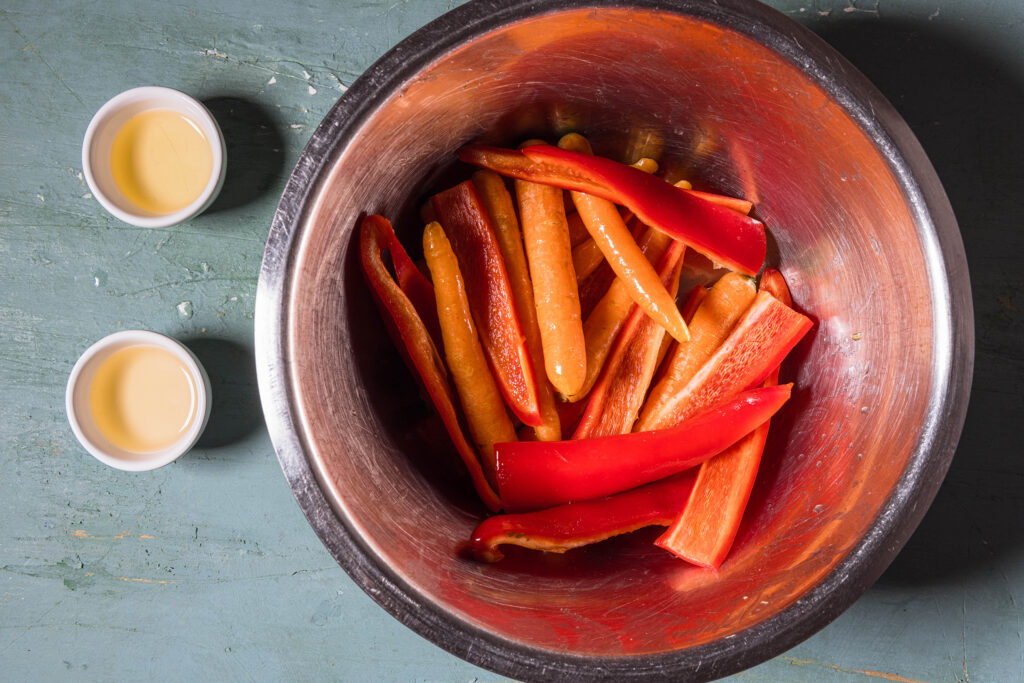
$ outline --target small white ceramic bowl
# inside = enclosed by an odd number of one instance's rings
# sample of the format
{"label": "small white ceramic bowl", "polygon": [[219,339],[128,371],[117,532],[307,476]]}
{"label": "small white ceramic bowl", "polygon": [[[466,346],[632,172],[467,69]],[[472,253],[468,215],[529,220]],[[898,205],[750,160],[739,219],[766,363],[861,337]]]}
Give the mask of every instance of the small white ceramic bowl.
{"label": "small white ceramic bowl", "polygon": [[[88,348],[77,361],[69,377],[66,392],[66,411],[71,428],[78,440],[89,453],[106,465],[126,471],[147,471],[169,464],[190,450],[198,440],[209,420],[211,387],[208,375],[194,354],[183,344],[165,335],[143,330],[129,330],[115,333],[101,339]],[[151,346],[170,352],[184,364],[191,376],[196,392],[194,418],[180,438],[168,447],[156,451],[140,452],[126,450],[113,444],[101,433],[94,420],[89,405],[89,392],[92,381],[100,365],[114,353],[125,348],[139,345]]]}
{"label": "small white ceramic bowl", "polygon": [[[226,148],[223,134],[213,116],[203,104],[185,93],[167,87],[145,86],[122,92],[103,105],[91,120],[83,140],[82,159],[84,176],[92,193],[106,210],[124,222],[141,227],[162,228],[183,222],[199,214],[210,206],[222,188],[226,172]],[[211,144],[213,162],[210,177],[202,192],[191,204],[173,213],[159,214],[146,211],[128,200],[118,188],[111,173],[110,154],[112,144],[117,133],[127,121],[137,114],[151,110],[172,110],[185,115],[197,124]]]}

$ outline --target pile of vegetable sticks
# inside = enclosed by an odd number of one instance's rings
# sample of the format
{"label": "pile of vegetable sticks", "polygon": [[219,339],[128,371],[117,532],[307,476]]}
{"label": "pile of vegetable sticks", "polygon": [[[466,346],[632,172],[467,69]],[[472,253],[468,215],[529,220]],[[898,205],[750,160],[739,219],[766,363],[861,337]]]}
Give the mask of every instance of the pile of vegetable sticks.
{"label": "pile of vegetable sticks", "polygon": [[[470,145],[459,150],[459,158],[481,168],[468,180],[433,196],[424,210],[423,251],[429,278],[411,260],[384,216],[366,216],[360,230],[361,265],[396,344],[437,410],[482,502],[495,514],[475,529],[468,547],[479,560],[498,561],[505,543],[556,553],[650,525],[670,527],[655,543],[694,564],[718,568],[728,554],[754,481],[771,417],[790,398],[791,385],[777,385],[779,364],[811,327],[811,320],[793,310],[789,291],[779,271],[766,268],[756,288],[753,277],[763,266],[766,242],[763,224],[749,216],[751,203],[670,184],[653,174],[658,164],[645,159],[631,166],[593,155],[585,137],[570,133],[553,146],[530,140],[517,150]],[[695,287],[678,308],[676,297],[686,248],[692,248],[731,270],[709,288]]]}

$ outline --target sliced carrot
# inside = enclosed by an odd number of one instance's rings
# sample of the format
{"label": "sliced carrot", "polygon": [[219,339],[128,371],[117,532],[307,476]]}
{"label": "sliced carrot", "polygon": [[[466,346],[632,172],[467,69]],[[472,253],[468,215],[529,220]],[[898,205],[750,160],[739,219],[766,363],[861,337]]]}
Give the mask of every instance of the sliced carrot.
{"label": "sliced carrot", "polygon": [[[689,327],[696,311],[707,295],[708,291],[707,288],[701,285],[696,285],[691,290],[687,296],[684,303],[680,308],[681,314]],[[657,365],[658,369],[655,374],[654,379],[655,382],[659,381],[667,369],[665,361],[669,351],[673,346],[679,344],[669,336],[665,336],[659,351]]]}
{"label": "sliced carrot", "polygon": [[[588,318],[616,278],[614,272],[606,261],[602,258],[601,263],[591,275],[579,281],[579,292],[581,307],[581,311],[584,321]],[[652,230],[641,224],[635,217],[630,219],[627,223],[635,240],[639,243],[643,236]]]}
{"label": "sliced carrot", "polygon": [[587,239],[573,247],[572,252],[572,256],[575,274],[578,282],[582,282],[589,276],[604,262],[605,258],[598,245],[593,239]]}
{"label": "sliced carrot", "polygon": [[[591,438],[629,433],[645,397],[658,363],[658,356],[665,333],[664,328],[648,317],[640,307],[634,304],[632,312],[619,334],[590,396],[586,411],[572,439]],[[663,285],[670,290],[677,288],[685,246],[674,240],[664,254],[657,269]]]}
{"label": "sliced carrot", "polygon": [[577,285],[573,270],[571,249],[563,202],[563,190],[554,187],[516,179],[515,184],[526,254],[533,283],[533,292],[547,375],[555,389],[565,395],[575,395],[583,384],[586,374],[586,355]]}
{"label": "sliced carrot", "polygon": [[[604,294],[587,317],[583,327],[586,341],[587,371],[584,383],[577,394],[564,397],[568,400],[577,401],[587,395],[596,381],[615,340],[632,310],[633,300],[621,279],[616,277],[612,280]],[[662,233],[649,228],[640,241],[640,247],[646,258],[657,263],[673,240]]]}
{"label": "sliced carrot", "polygon": [[570,238],[571,245],[575,247],[584,242],[591,239],[589,233],[578,214],[573,207],[572,213],[567,213],[567,222]]}
{"label": "sliced carrot", "polygon": [[426,226],[423,236],[424,253],[435,287],[437,309],[444,345],[445,356],[472,436],[481,455],[485,473],[493,485],[495,473],[494,443],[518,440],[506,410],[504,401],[491,372],[475,326],[459,264],[441,225],[435,221]]}
{"label": "sliced carrot", "polygon": [[[666,290],[663,283],[632,237],[617,208],[611,201],[582,192],[570,191],[571,196],[579,214],[594,241],[635,302],[643,309],[646,314],[663,327],[678,341],[684,342],[690,340],[687,327],[676,306],[674,295]],[[558,147],[586,154],[593,154],[589,142],[582,136],[574,133],[564,136],[559,142]]]}
{"label": "sliced carrot", "polygon": [[734,273],[727,273],[716,282],[696,311],[690,324],[691,338],[690,343],[677,345],[668,358],[664,371],[648,397],[635,427],[638,432],[651,429],[662,420],[670,402],[718,348],[741,316],[747,309],[757,293],[753,281],[748,277]]}
{"label": "sliced carrot", "polygon": [[633,166],[649,174],[653,174],[657,172],[659,168],[659,164],[655,159],[648,157],[642,157],[632,164]]}
{"label": "sliced carrot", "polygon": [[502,177],[491,171],[483,169],[474,173],[472,180],[485,207],[492,220],[496,238],[507,268],[510,284],[521,324],[533,365],[537,386],[537,397],[542,423],[534,428],[538,439],[544,441],[561,440],[561,431],[554,390],[545,374],[536,371],[544,366],[542,344],[533,297],[533,289],[513,200]]}
{"label": "sliced carrot", "polygon": [[[722,453],[702,464],[695,484],[682,511],[670,527],[655,543],[689,562],[702,566],[716,569],[721,566],[732,546],[754,483],[768,434],[769,422],[765,423]],[[761,289],[770,293],[787,306],[792,302],[788,287],[779,271],[769,268],[761,275]],[[778,384],[779,368],[775,368],[763,386]]]}
{"label": "sliced carrot", "polygon": [[742,215],[748,215],[753,207],[753,203],[748,200],[712,193],[688,189],[686,190],[692,195],[730,209]]}

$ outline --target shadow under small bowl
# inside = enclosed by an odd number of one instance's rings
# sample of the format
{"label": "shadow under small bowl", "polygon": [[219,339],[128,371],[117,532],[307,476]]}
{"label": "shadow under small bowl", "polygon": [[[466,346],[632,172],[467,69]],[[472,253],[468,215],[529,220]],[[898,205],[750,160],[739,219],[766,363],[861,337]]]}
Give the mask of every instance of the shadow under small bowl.
{"label": "shadow under small bowl", "polygon": [[[448,651],[506,676],[539,680],[703,679],[724,676],[772,657],[822,628],[856,600],[890,563],[925,513],[950,464],[964,419],[973,365],[973,316],[965,258],[956,222],[936,174],[906,124],[870,83],[821,40],[772,9],[748,0],[577,3],[537,0],[520,3],[472,2],[436,20],[394,48],[355,83],[315,131],[284,192],[267,243],[255,308],[260,394],[279,459],[300,506],[330,551],[363,589],[402,622]],[[774,422],[761,470],[732,553],[718,573],[695,568],[652,546],[649,530],[557,556],[517,551],[493,566],[460,557],[458,548],[484,514],[458,469],[446,437],[390,343],[359,271],[355,233],[365,213],[388,215],[414,253],[419,240],[418,206],[432,193],[469,175],[454,159],[455,149],[472,140],[513,146],[526,137],[559,135],[571,129],[590,136],[598,153],[615,158],[659,154],[664,170],[691,179],[696,187],[751,198],[770,235],[769,264],[782,268],[798,308],[816,324],[784,366],[784,377],[797,383],[793,398]]]}

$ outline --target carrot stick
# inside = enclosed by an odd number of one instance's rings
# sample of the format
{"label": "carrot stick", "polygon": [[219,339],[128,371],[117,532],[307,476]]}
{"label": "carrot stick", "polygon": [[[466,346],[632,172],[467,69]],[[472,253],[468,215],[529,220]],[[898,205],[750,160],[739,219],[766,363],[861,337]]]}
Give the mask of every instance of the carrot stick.
{"label": "carrot stick", "polygon": [[[591,438],[629,433],[645,397],[658,363],[658,356],[665,333],[664,328],[648,317],[638,305],[634,304],[628,320],[619,334],[591,394],[586,411],[572,439]],[[674,240],[661,259],[658,270],[661,280],[670,291],[677,288],[685,246]]]}
{"label": "carrot stick", "polygon": [[571,245],[575,247],[584,242],[591,239],[589,234],[578,213],[574,212],[567,214],[567,223],[569,231]]}
{"label": "carrot stick", "polygon": [[723,206],[743,215],[748,215],[753,207],[753,203],[748,200],[717,194],[689,189],[686,189],[690,194],[701,198],[713,203]]}
{"label": "carrot stick", "polygon": [[573,247],[572,254],[573,263],[577,281],[581,282],[594,272],[605,260],[604,256],[600,249],[599,245],[592,239],[588,238]]}
{"label": "carrot stick", "polygon": [[[573,191],[569,193],[581,218],[598,247],[635,302],[643,309],[645,313],[668,331],[677,340],[683,342],[690,340],[687,327],[675,304],[674,296],[666,290],[664,285],[633,239],[615,205],[608,200],[581,192]],[[582,136],[574,133],[565,136],[558,142],[560,148],[587,154],[592,154],[589,142]]]}
{"label": "carrot stick", "polygon": [[561,189],[517,179],[515,184],[526,253],[533,282],[533,293],[542,343],[546,372],[554,388],[564,395],[572,395],[578,392],[586,377],[586,354],[576,279],[573,270],[571,249]]}
{"label": "carrot stick", "polygon": [[[720,567],[732,546],[754,483],[768,434],[769,422],[766,422],[722,453],[703,463],[686,505],[670,527],[655,543],[689,562],[702,566],[716,569]],[[761,289],[770,293],[786,305],[791,306],[791,299],[788,287],[779,271],[770,268],[761,275]],[[769,387],[778,383],[779,371],[778,367],[763,384]]]}
{"label": "carrot stick", "polygon": [[438,314],[444,345],[445,356],[472,436],[480,453],[485,473],[491,482],[495,482],[494,443],[518,440],[506,410],[504,401],[491,372],[476,330],[458,261],[440,224],[434,221],[425,227],[423,238],[424,254],[434,283]]}
{"label": "carrot stick", "polygon": [[677,345],[669,357],[664,374],[654,387],[643,408],[634,429],[638,431],[650,430],[664,418],[669,404],[678,392],[717,349],[756,295],[756,289],[751,278],[735,273],[727,273],[713,286],[695,313],[690,326],[692,335],[690,343]]}
{"label": "carrot stick", "polygon": [[533,289],[513,200],[501,176],[491,171],[483,169],[474,173],[472,180],[494,225],[496,238],[507,268],[513,296],[537,378],[537,395],[542,424],[534,428],[538,439],[544,441],[561,440],[561,431],[554,390],[545,374],[535,371],[544,366],[542,345],[533,296]]}
{"label": "carrot stick", "polygon": [[[681,314],[689,327],[696,311],[707,295],[708,291],[704,286],[696,285],[690,291],[684,303],[680,308]],[[674,345],[679,344],[669,336],[665,336],[659,351],[657,366],[659,369],[655,376],[655,380],[659,381],[667,368],[664,367],[664,361],[670,348]]]}
{"label": "carrot stick", "polygon": [[[608,287],[606,292],[587,317],[583,326],[586,341],[587,371],[584,383],[577,394],[564,397],[568,400],[575,401],[584,397],[594,385],[616,338],[625,323],[633,305],[633,301],[621,278],[616,277]],[[641,249],[651,262],[657,262],[673,240],[653,229],[648,229],[640,242]]]}
{"label": "carrot stick", "polygon": [[[567,217],[573,249],[573,260],[578,282],[581,286],[596,269],[606,262],[600,248],[591,236],[579,213],[575,211]],[[631,165],[647,173],[655,173],[658,168],[657,162],[652,159],[644,157]],[[618,210],[624,224],[629,225],[634,217],[633,213],[623,206]],[[581,308],[585,319],[589,311],[584,310],[583,293],[581,292]],[[635,237],[637,230],[631,228],[630,234]],[[608,278],[609,285],[612,278]]]}

